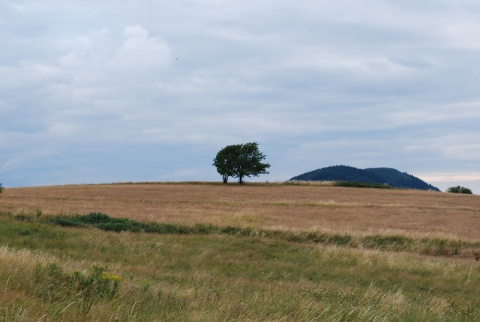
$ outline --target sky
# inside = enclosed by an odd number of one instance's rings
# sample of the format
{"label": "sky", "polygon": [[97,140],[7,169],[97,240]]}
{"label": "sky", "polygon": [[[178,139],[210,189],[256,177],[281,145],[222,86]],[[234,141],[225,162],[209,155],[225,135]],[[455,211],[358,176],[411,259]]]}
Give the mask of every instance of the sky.
{"label": "sky", "polygon": [[138,181],[222,181],[211,161],[225,145],[256,142],[270,164],[270,173],[247,181],[284,181],[302,173],[333,165],[347,165],[360,168],[389,167],[414,175],[443,190],[460,184],[480,194],[480,3],[476,0],[367,0],[221,0],[112,0],[108,1],[76,0],[0,1],[0,182],[7,187]]}

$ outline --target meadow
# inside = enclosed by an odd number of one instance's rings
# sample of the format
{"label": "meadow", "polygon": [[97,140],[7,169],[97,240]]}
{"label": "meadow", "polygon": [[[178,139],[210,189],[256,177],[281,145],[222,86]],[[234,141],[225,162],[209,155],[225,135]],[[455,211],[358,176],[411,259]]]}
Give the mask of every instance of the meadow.
{"label": "meadow", "polygon": [[[478,196],[407,190],[359,189],[317,184],[264,184],[228,185],[192,182],[188,183],[157,183],[59,186],[6,189],[0,196],[0,321],[480,321],[480,200]],[[92,218],[107,221],[95,226],[88,214],[106,214]],[[89,219],[84,226],[73,226],[71,219]]]}

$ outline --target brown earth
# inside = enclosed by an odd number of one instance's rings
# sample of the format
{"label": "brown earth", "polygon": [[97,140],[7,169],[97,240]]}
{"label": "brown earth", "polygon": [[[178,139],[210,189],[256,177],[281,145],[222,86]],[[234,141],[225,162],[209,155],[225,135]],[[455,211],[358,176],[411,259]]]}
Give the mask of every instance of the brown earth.
{"label": "brown earth", "polygon": [[480,240],[480,196],[409,190],[359,189],[317,185],[294,185],[272,184],[221,185],[205,183],[149,183],[144,184],[84,185],[20,188],[7,188],[0,196],[0,211],[15,214],[23,213],[30,214],[40,211],[45,215],[62,214],[86,214],[92,212],[102,212],[114,217],[127,217],[135,220],[185,224],[206,223],[222,225],[250,226],[269,229],[345,231],[367,234],[379,233],[386,234],[407,234]]}

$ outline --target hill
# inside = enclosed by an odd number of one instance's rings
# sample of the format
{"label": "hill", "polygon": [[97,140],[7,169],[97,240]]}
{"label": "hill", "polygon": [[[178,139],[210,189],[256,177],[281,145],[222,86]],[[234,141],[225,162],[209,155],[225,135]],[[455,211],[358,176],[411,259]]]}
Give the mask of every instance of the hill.
{"label": "hill", "polygon": [[405,172],[401,172],[395,169],[389,168],[374,168],[360,169],[353,167],[340,165],[323,168],[308,172],[294,177],[290,179],[291,181],[295,180],[302,181],[344,181],[368,183],[383,184],[387,184],[392,187],[397,188],[401,188],[421,190],[426,190],[441,191],[436,187],[431,185],[416,177]]}

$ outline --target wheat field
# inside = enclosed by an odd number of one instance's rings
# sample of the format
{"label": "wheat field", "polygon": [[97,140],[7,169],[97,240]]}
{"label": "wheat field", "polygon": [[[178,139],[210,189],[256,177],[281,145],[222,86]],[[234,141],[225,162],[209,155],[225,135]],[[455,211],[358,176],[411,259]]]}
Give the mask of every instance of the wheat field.
{"label": "wheat field", "polygon": [[0,197],[0,211],[16,214],[23,212],[30,213],[38,210],[47,215],[60,214],[86,214],[92,212],[102,212],[114,217],[124,217],[142,221],[147,221],[192,224],[197,223],[249,226],[268,229],[346,231],[359,233],[406,234],[474,239],[480,239],[480,196],[411,190],[361,189],[316,185],[255,184],[239,185],[176,183],[146,184],[78,185],[6,189]]}

